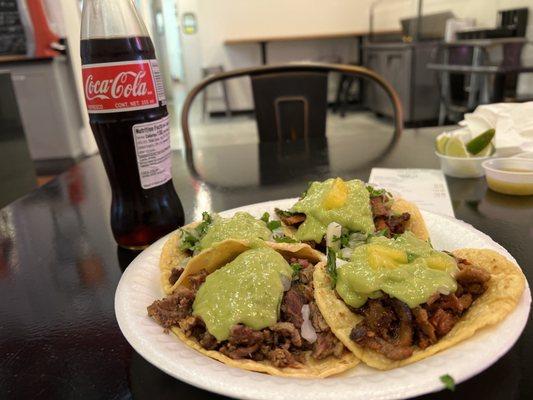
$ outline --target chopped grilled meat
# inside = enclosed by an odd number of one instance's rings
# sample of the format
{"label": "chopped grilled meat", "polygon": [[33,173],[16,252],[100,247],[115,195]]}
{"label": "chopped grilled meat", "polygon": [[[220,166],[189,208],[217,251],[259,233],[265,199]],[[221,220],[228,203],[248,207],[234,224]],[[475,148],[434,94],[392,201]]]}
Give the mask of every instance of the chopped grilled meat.
{"label": "chopped grilled meat", "polygon": [[388,217],[390,212],[390,207],[386,206],[386,201],[385,196],[381,195],[382,196],[371,197],[370,200],[372,212],[374,217],[377,217],[381,216]]}
{"label": "chopped grilled meat", "polygon": [[184,287],[179,287],[175,293],[161,300],[154,301],[147,309],[149,316],[168,331],[169,328],[178,324],[180,320],[190,315],[193,302],[196,294],[191,290]]}
{"label": "chopped grilled meat", "polygon": [[202,319],[197,316],[189,315],[189,316],[180,320],[178,324],[181,330],[184,332],[186,336],[192,336],[196,338],[199,336],[202,336],[205,331],[205,325]]}
{"label": "chopped grilled meat", "polygon": [[254,330],[244,325],[238,325],[232,326],[228,340],[229,344],[244,346],[249,346],[263,342],[263,336],[262,332]]}
{"label": "chopped grilled meat", "polygon": [[395,234],[401,234],[405,232],[407,224],[411,217],[409,213],[404,213],[400,215],[393,215],[389,202],[385,195],[381,195],[370,198],[371,207],[376,231],[380,231],[387,230],[386,236],[391,237]]}
{"label": "chopped grilled meat", "polygon": [[490,273],[483,269],[475,266],[468,263],[461,262],[457,265],[459,266],[459,270],[455,277],[457,281],[463,288],[466,291],[473,294],[482,294],[487,288],[487,284],[490,279]]}
{"label": "chopped grilled meat", "polygon": [[293,213],[288,211],[284,211],[279,209],[275,209],[276,214],[281,221],[287,226],[292,226],[297,227],[306,220],[306,215],[302,213]]}
{"label": "chopped grilled meat", "polygon": [[393,310],[388,303],[388,298],[384,299],[380,299],[368,300],[364,307],[359,310],[365,317],[365,322],[369,329],[377,333],[382,337],[386,339],[392,339],[392,338],[389,332],[391,324],[393,323],[396,318]]}
{"label": "chopped grilled meat", "polygon": [[302,343],[302,339],[300,333],[292,323],[288,322],[279,322],[268,328],[272,331],[276,333],[283,338],[290,339],[290,344],[297,347],[301,347]]}
{"label": "chopped grilled meat", "polygon": [[364,306],[354,310],[365,318],[352,329],[350,338],[361,346],[368,348],[380,353],[393,360],[400,360],[408,357],[412,354],[415,344],[419,349],[424,349],[433,344],[452,330],[462,316],[471,306],[477,297],[486,290],[490,276],[488,272],[465,261],[458,259],[459,271],[456,276],[458,284],[457,292],[447,295],[437,293],[429,298],[426,303],[412,309],[397,299],[392,299],[385,295],[380,298],[368,300]]}
{"label": "chopped grilled meat", "polygon": [[200,270],[200,271],[196,273],[189,276],[188,275],[188,280],[191,288],[195,293],[199,288],[205,281],[208,274],[207,270],[203,269]]}
{"label": "chopped grilled meat", "polygon": [[284,294],[281,306],[281,311],[283,320],[292,323],[296,328],[300,329],[302,325],[303,321],[302,311],[302,307],[306,302],[305,297],[295,289],[291,288]]}
{"label": "chopped grilled meat", "polygon": [[365,326],[364,323],[360,323],[353,328],[350,334],[350,338],[360,345],[368,348],[386,356],[388,358],[392,360],[401,360],[410,357],[413,352],[413,346],[398,346],[397,344],[393,344],[379,337]]}
{"label": "chopped grilled meat", "polygon": [[[157,301],[148,308],[148,314],[168,330],[172,326],[178,326],[189,337],[195,338],[201,346],[208,350],[217,350],[233,359],[269,360],[278,367],[296,367],[309,356],[320,359],[332,355],[340,357],[345,349],[341,342],[334,336],[314,301],[313,277],[314,265],[305,259],[294,258],[288,261],[301,264],[302,268],[297,275],[293,277],[292,286],[284,295],[281,307],[281,318],[279,322],[267,328],[258,331],[241,324],[232,327],[228,339],[220,342],[208,332],[201,317],[192,315],[192,307],[197,291],[207,277],[207,270],[202,270],[189,277],[189,288],[179,287],[174,294],[162,300]],[[318,339],[314,344],[302,339],[300,331],[303,322],[302,307],[310,302],[310,321],[318,332]]]}
{"label": "chopped grilled meat", "polygon": [[267,357],[272,363],[275,367],[282,368],[294,366],[299,365],[294,357],[288,350],[280,348],[276,348],[268,352]]}
{"label": "chopped grilled meat", "polygon": [[441,337],[447,334],[454,326],[457,322],[458,318],[451,313],[443,310],[444,309],[438,309],[429,319],[430,323],[435,327],[436,334]]}
{"label": "chopped grilled meat", "polygon": [[292,289],[293,289],[302,295],[305,300],[305,304],[313,300],[314,298],[314,292],[312,283],[308,284],[296,283],[294,283],[291,288]]}
{"label": "chopped grilled meat", "polygon": [[293,257],[293,258],[290,259],[290,263],[296,263],[300,264],[302,268],[306,268],[312,265],[307,259],[302,259]]}
{"label": "chopped grilled meat", "polygon": [[260,348],[259,344],[255,344],[250,346],[243,347],[239,347],[234,345],[230,343],[227,343],[219,349],[221,353],[233,359],[253,358],[254,353]]}
{"label": "chopped grilled meat", "polygon": [[339,341],[333,333],[330,330],[326,332],[321,332],[317,333],[317,339],[313,346],[313,350],[312,355],[315,359],[323,359],[331,355],[334,355],[338,357],[342,354],[343,348],[341,343],[340,353],[339,350]]}
{"label": "chopped grilled meat", "polygon": [[315,268],[313,265],[311,265],[307,267],[300,270],[298,277],[299,281],[304,284],[312,284],[313,279],[313,275]]}
{"label": "chopped grilled meat", "polygon": [[436,343],[437,339],[435,332],[435,328],[429,321],[427,312],[424,308],[420,307],[415,307],[412,311],[414,316],[417,327],[423,334],[428,340],[431,344]]}
{"label": "chopped grilled meat", "polygon": [[309,302],[310,312],[310,320],[316,332],[324,332],[330,329],[329,325],[326,322],[323,317],[323,316],[318,307],[314,301]]}
{"label": "chopped grilled meat", "polygon": [[183,272],[183,268],[173,268],[169,277],[169,283],[172,285],[174,285],[177,281]]}
{"label": "chopped grilled meat", "polygon": [[412,314],[410,308],[404,303],[397,299],[392,299],[392,306],[396,314],[399,319],[399,326],[397,334],[394,342],[397,346],[404,347],[411,346],[413,342],[413,323]]}
{"label": "chopped grilled meat", "polygon": [[208,350],[215,350],[218,346],[218,342],[216,338],[208,332],[206,330],[199,339],[199,342],[201,346]]}
{"label": "chopped grilled meat", "polygon": [[463,311],[468,309],[471,305],[473,301],[473,296],[469,293],[467,293],[458,298],[461,305],[461,307]]}
{"label": "chopped grilled meat", "polygon": [[400,215],[391,215],[387,222],[388,227],[391,234],[403,234],[406,230],[407,224],[411,217],[409,213],[404,213]]}

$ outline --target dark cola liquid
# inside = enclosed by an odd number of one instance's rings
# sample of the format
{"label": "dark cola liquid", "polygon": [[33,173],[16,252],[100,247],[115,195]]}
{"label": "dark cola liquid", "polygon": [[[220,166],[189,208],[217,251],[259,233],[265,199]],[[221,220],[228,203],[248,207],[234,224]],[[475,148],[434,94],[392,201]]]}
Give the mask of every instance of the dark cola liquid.
{"label": "dark cola liquid", "polygon": [[[173,186],[172,180],[160,186],[149,189],[143,189],[140,182],[132,126],[136,124],[154,121],[168,116],[166,104],[159,107],[145,110],[104,114],[89,114],[90,122],[112,189],[111,224],[114,237],[119,245],[127,248],[140,249],[149,245],[159,238],[181,226],[184,222],[183,208]],[[150,37],[133,37],[129,38],[81,40],[81,55],[83,65],[90,64],[123,61],[156,59],[154,48]]]}

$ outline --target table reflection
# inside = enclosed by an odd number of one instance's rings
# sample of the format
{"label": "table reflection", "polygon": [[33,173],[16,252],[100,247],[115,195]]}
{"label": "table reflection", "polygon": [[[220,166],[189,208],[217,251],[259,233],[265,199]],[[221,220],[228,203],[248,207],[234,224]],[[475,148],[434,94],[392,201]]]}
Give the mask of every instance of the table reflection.
{"label": "table reflection", "polygon": [[317,138],[288,142],[239,144],[224,146],[201,147],[186,153],[187,164],[193,177],[209,185],[228,188],[235,188],[265,185],[270,185],[299,180],[319,179],[325,175],[340,175],[367,168],[385,158],[394,150],[399,142],[393,140],[392,127],[387,133],[371,131],[358,132],[350,135]]}

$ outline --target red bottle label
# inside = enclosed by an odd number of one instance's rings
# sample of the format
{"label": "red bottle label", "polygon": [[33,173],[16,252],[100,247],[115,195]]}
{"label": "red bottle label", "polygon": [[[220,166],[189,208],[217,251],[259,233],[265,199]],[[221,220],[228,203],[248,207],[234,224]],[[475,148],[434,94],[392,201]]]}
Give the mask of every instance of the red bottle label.
{"label": "red bottle label", "polygon": [[89,113],[109,113],[140,110],[154,108],[165,104],[166,100],[157,60],[145,60],[141,61],[132,61],[83,65],[82,72],[87,108]]}

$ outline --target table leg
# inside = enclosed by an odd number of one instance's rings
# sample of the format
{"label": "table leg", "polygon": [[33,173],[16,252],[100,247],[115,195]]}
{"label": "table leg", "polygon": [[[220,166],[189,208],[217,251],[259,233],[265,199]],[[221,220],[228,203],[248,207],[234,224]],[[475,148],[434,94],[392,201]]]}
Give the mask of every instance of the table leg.
{"label": "table leg", "polygon": [[[360,66],[364,66],[364,38],[363,36],[359,36],[357,37],[358,51],[358,62]],[[361,107],[364,103],[364,79],[360,78],[358,80],[359,89],[358,92],[358,102]]]}
{"label": "table leg", "polygon": [[[439,115],[439,119],[438,123],[440,127],[446,122],[448,106],[451,102],[450,95],[450,74],[446,71],[441,72],[437,72],[440,76],[441,81],[440,83],[441,87],[440,100]],[[449,64],[449,49],[445,48],[443,51],[443,64]]]}
{"label": "table leg", "polygon": [[261,41],[260,43],[259,41],[261,53],[261,61],[262,65],[267,65],[267,42],[263,41]]}
{"label": "table leg", "polygon": [[[468,109],[471,110],[475,107],[478,93],[479,94],[481,83],[481,78],[480,74],[476,73],[471,73],[469,93],[467,104]],[[475,67],[481,66],[483,63],[483,51],[481,47],[475,46],[473,50],[472,66]]]}

